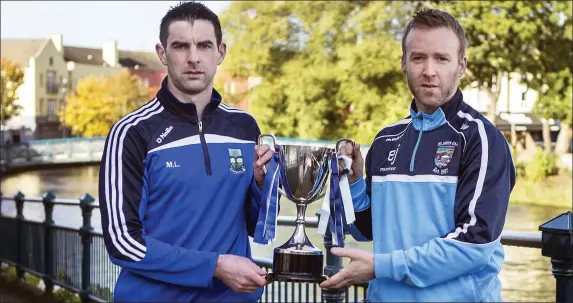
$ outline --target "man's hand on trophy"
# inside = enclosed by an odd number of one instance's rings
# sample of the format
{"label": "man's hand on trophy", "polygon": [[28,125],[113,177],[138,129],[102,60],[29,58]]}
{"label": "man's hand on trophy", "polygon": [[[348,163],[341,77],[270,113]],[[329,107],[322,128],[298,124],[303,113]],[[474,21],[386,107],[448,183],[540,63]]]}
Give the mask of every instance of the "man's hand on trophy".
{"label": "man's hand on trophy", "polygon": [[354,183],[359,178],[363,175],[363,171],[364,161],[360,149],[360,144],[356,143],[355,142],[354,147],[350,142],[346,142],[345,145],[340,147],[338,152],[343,155],[349,156],[352,160],[351,173],[348,174],[348,180],[350,184]]}
{"label": "man's hand on trophy", "polygon": [[333,247],[330,251],[335,255],[345,257],[349,257],[351,260],[348,266],[345,267],[337,273],[320,284],[321,287],[333,289],[339,289],[346,286],[371,280],[375,278],[374,261],[374,256],[371,252],[359,249]]}
{"label": "man's hand on trophy", "polygon": [[253,292],[269,283],[264,277],[267,273],[247,258],[234,255],[220,255],[216,266],[214,276],[220,280],[226,285],[235,291],[238,292],[248,293]]}
{"label": "man's hand on trophy", "polygon": [[255,145],[255,153],[254,172],[255,178],[258,186],[262,189],[264,184],[265,172],[264,167],[270,160],[272,158],[273,152],[268,144],[262,145]]}

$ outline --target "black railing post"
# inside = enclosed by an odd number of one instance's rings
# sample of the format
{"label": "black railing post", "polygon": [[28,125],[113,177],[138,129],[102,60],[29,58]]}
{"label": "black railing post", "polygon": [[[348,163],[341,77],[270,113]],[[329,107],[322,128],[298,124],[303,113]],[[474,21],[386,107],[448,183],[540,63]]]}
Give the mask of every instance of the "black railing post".
{"label": "black railing post", "polygon": [[539,227],[542,232],[542,255],[551,258],[552,268],[552,272],[556,280],[556,302],[573,302],[573,213],[568,211],[547,222]]}
{"label": "black railing post", "polygon": [[[326,252],[326,265],[324,270],[324,274],[330,277],[337,273],[338,271],[342,269],[342,258],[331,253],[330,249],[334,246],[332,240],[332,234],[330,231],[330,226],[328,225],[325,233],[324,240],[324,244]],[[322,297],[325,302],[330,303],[340,303],[344,301],[345,293],[345,288],[334,290],[330,289],[322,288]]]}
{"label": "black railing post", "polygon": [[50,295],[53,293],[54,265],[53,267],[54,256],[53,258],[54,247],[53,226],[54,228],[53,213],[55,195],[50,192],[46,192],[42,197],[42,202],[44,206],[45,215],[44,226],[45,241],[44,252],[44,257],[45,273],[43,279],[45,286],[45,294]]}
{"label": "black railing post", "polygon": [[26,143],[26,159],[27,161],[31,161],[32,155],[32,154],[29,143]]}
{"label": "black railing post", "polygon": [[90,286],[91,283],[90,278],[91,252],[92,233],[93,229],[91,223],[92,211],[94,207],[94,203],[95,199],[87,193],[80,198],[80,206],[82,211],[83,223],[82,227],[80,229],[80,234],[82,242],[82,256],[81,279],[81,285],[80,298],[82,302],[89,302]]}
{"label": "black railing post", "polygon": [[17,227],[17,232],[16,236],[17,240],[16,251],[17,254],[16,259],[16,269],[17,277],[20,281],[23,277],[24,273],[22,266],[23,260],[24,260],[23,255],[24,251],[22,246],[25,242],[25,234],[23,228],[24,220],[23,211],[25,195],[19,191],[14,197],[15,202],[17,211],[16,220]]}

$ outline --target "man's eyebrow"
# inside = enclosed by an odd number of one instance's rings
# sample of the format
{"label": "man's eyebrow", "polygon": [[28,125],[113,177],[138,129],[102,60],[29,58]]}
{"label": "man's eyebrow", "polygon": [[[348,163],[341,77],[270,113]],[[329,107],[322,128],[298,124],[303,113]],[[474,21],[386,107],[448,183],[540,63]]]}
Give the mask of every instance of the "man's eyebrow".
{"label": "man's eyebrow", "polygon": [[188,46],[189,44],[188,42],[177,40],[175,40],[171,42],[170,45],[177,45]]}
{"label": "man's eyebrow", "polygon": [[[446,57],[448,58],[451,57],[448,53],[441,52],[437,52],[432,54],[433,56]],[[411,56],[427,56],[427,54],[423,52],[416,51],[412,51],[410,55]]]}
{"label": "man's eyebrow", "polygon": [[449,58],[450,56],[448,53],[438,52],[434,54],[436,56]]}
{"label": "man's eyebrow", "polygon": [[410,54],[410,56],[428,56],[425,53],[416,51],[412,51]]}
{"label": "man's eyebrow", "polygon": [[210,40],[201,40],[197,42],[197,44],[201,44],[214,45],[214,42]]}

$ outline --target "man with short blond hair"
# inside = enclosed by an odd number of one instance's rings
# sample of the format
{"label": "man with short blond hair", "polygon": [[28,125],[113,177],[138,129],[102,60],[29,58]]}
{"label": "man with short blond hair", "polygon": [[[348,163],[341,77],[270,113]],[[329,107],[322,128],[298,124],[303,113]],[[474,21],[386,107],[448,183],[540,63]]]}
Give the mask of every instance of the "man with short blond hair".
{"label": "man with short blond hair", "polygon": [[[356,222],[350,227],[353,236],[361,241],[373,241],[374,252],[352,249],[332,248],[334,254],[351,258],[350,264],[320,286],[337,289],[358,282],[370,281],[367,298],[371,302],[394,301],[445,301],[462,302],[501,301],[501,282],[498,276],[504,260],[504,251],[500,240],[505,220],[510,193],[515,183],[515,169],[507,141],[492,123],[465,102],[458,84],[466,69],[466,40],[462,26],[449,13],[432,9],[418,12],[406,27],[402,42],[403,53],[402,68],[413,96],[410,108],[410,116],[382,129],[374,140],[364,162],[358,144],[353,148],[349,143],[339,151],[353,158],[352,173],[349,178],[356,218]],[[367,176],[363,179],[363,165]]]}

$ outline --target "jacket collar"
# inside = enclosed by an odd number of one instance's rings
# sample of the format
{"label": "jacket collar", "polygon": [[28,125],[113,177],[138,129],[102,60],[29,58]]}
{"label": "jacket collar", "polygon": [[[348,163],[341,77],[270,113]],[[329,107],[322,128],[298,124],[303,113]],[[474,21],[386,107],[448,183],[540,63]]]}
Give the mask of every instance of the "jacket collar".
{"label": "jacket collar", "polygon": [[[180,101],[172,94],[167,85],[167,80],[168,76],[166,76],[163,81],[160,89],[157,94],[159,101],[164,108],[172,114],[181,118],[197,123],[198,121],[196,105],[192,103],[184,103]],[[213,87],[211,98],[211,100],[204,109],[202,116],[204,118],[211,116],[215,112],[222,100],[221,96]]]}
{"label": "jacket collar", "polygon": [[447,102],[431,114],[427,114],[422,112],[418,112],[416,106],[414,99],[411,102],[410,111],[410,115],[413,121],[414,128],[418,130],[423,129],[423,131],[428,131],[437,128],[442,125],[451,120],[457,115],[457,113],[461,108],[463,104],[463,96],[461,91],[458,87],[456,92],[452,98]]}

